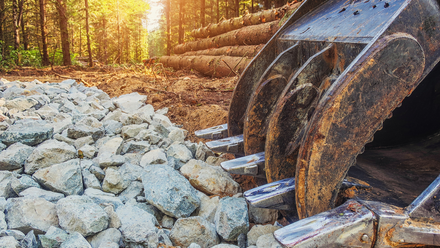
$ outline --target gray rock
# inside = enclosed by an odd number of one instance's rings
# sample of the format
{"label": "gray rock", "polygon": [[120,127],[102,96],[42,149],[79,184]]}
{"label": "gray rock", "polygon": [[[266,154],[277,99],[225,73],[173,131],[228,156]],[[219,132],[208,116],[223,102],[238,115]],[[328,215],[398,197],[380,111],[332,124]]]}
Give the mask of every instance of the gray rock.
{"label": "gray rock", "polygon": [[111,205],[107,205],[109,206],[104,207],[104,209],[108,215],[109,217],[109,228],[117,228],[121,227],[121,222],[119,218],[119,217],[114,210],[113,206]]}
{"label": "gray rock", "polygon": [[113,194],[104,192],[98,189],[90,188],[89,188],[85,190],[84,195],[90,197],[96,204],[101,205],[111,205],[116,209],[124,205],[122,201],[117,197]]}
{"label": "gray rock", "polygon": [[240,234],[242,233],[246,234],[249,229],[249,220],[248,213],[247,204],[244,198],[225,197],[220,200],[219,205],[216,212],[215,219],[215,224],[217,232],[224,240],[229,241],[235,241]]}
{"label": "gray rock", "polygon": [[17,98],[10,100],[6,101],[5,107],[6,107],[9,109],[15,109],[18,111],[24,111],[29,109],[40,103],[38,101],[32,98]]}
{"label": "gray rock", "polygon": [[36,111],[37,114],[44,120],[52,121],[54,118],[54,117],[58,115],[59,113],[58,109],[55,108],[48,105],[45,105]]}
{"label": "gray rock", "polygon": [[278,210],[272,209],[256,208],[250,205],[249,208],[249,214],[251,222],[253,222],[257,224],[262,224],[276,221],[278,218]]}
{"label": "gray rock", "polygon": [[104,128],[98,128],[90,126],[88,126],[84,124],[80,124],[78,125],[70,126],[67,130],[67,135],[69,138],[76,139],[83,137],[90,136],[92,137],[94,141],[95,141],[104,136],[105,133]]}
{"label": "gray rock", "polygon": [[90,171],[88,170],[83,170],[82,176],[83,174],[83,180],[84,186],[86,189],[89,188],[94,188],[100,190],[101,190],[101,185],[99,181],[94,174],[90,173]]}
{"label": "gray rock", "polygon": [[78,232],[72,232],[67,238],[61,245],[60,248],[92,248],[92,247],[82,235]]}
{"label": "gray rock", "polygon": [[73,145],[75,140],[71,139],[60,134],[56,133],[53,138],[58,141],[68,143],[66,144]]}
{"label": "gray rock", "polygon": [[11,183],[11,187],[16,194],[19,195],[20,193],[21,192],[31,187],[41,188],[40,187],[40,186],[31,176],[24,174],[23,175],[19,175],[21,176],[17,178],[12,178]]}
{"label": "gray rock", "polygon": [[7,202],[5,198],[4,197],[0,197],[0,211],[3,212],[5,211]]}
{"label": "gray rock", "polygon": [[160,229],[160,231],[159,229],[157,233],[158,235],[158,239],[159,243],[163,244],[170,247],[174,245],[173,244],[166,232],[165,233],[164,229]]}
{"label": "gray rock", "polygon": [[7,200],[6,213],[6,220],[8,224],[8,228],[13,229],[19,230],[25,233],[29,232],[30,230],[34,230],[35,233],[39,234],[47,231],[50,226],[58,226],[58,219],[56,211],[55,204],[41,198],[11,198]]}
{"label": "gray rock", "polygon": [[283,248],[283,247],[274,237],[273,233],[269,233],[259,237],[256,243],[257,248]]}
{"label": "gray rock", "polygon": [[116,138],[112,138],[107,141],[101,146],[99,148],[98,156],[99,156],[105,153],[109,153],[113,155],[119,155],[121,151],[123,143],[123,139],[120,137],[114,137]]}
{"label": "gray rock", "polygon": [[39,169],[48,167],[54,164],[58,164],[77,157],[77,153],[76,149],[72,146],[65,143],[54,140],[48,140],[37,147],[31,154],[25,163],[25,174],[32,174]]}
{"label": "gray rock", "polygon": [[122,225],[119,229],[121,231],[124,241],[128,243],[136,243],[146,245],[148,245],[150,237],[156,235],[157,228],[154,226],[157,221],[154,216],[147,212],[131,204],[127,204],[117,209],[116,212],[120,220]]}
{"label": "gray rock", "polygon": [[[25,234],[22,232],[18,230],[3,230],[1,231],[0,232],[0,237],[12,236],[13,237],[18,241],[22,241],[25,237]],[[32,230],[29,232],[33,232]]]}
{"label": "gray rock", "polygon": [[189,248],[201,248],[201,246],[195,243],[191,243],[188,247]]}
{"label": "gray rock", "polygon": [[96,148],[93,146],[89,145],[85,145],[81,147],[80,147],[78,152],[80,151],[82,152],[84,157],[89,158],[90,158],[90,159],[95,157],[96,152]]}
{"label": "gray rock", "polygon": [[159,143],[163,138],[160,134],[152,130],[148,129],[149,130],[141,130],[135,138],[135,140],[142,141],[146,141],[151,144],[154,145]]}
{"label": "gray rock", "polygon": [[21,143],[14,143],[5,150],[1,152],[0,153],[0,170],[13,170],[22,168],[26,159],[27,159],[34,149],[33,147],[25,145]]}
{"label": "gray rock", "polygon": [[56,115],[53,120],[50,124],[50,126],[52,126],[54,130],[54,133],[61,133],[69,127],[72,123],[72,117],[66,114],[62,113]]}
{"label": "gray rock", "polygon": [[123,125],[119,121],[113,120],[108,120],[103,123],[106,134],[111,135],[117,134],[121,133]]}
{"label": "gray rock", "polygon": [[129,185],[129,182],[124,180],[118,171],[110,167],[108,168],[107,168],[105,172],[106,174],[102,184],[102,188],[104,192],[108,192],[112,193],[117,194],[121,192],[126,189]]}
{"label": "gray rock", "polygon": [[90,145],[94,143],[94,141],[92,137],[93,136],[84,136],[86,137],[82,137],[77,139],[73,141],[73,145],[74,145],[76,149],[78,149],[84,146],[85,145]]}
{"label": "gray rock", "polygon": [[11,186],[12,181],[15,177],[13,173],[8,171],[0,171],[0,197],[9,198],[9,197],[13,197],[16,195]]}
{"label": "gray rock", "polygon": [[64,194],[50,191],[44,190],[40,188],[35,187],[31,187],[24,190],[19,193],[19,196],[29,198],[41,198],[53,203],[55,203],[59,200],[65,197]]}
{"label": "gray rock", "polygon": [[65,241],[68,237],[68,233],[61,229],[54,226],[51,226],[44,235],[38,235],[38,237],[43,248],[51,248],[60,247],[61,243]]}
{"label": "gray rock", "polygon": [[195,157],[197,160],[201,160],[204,161],[210,156],[215,156],[215,154],[208,148],[207,148],[205,144],[201,142],[199,142],[197,146],[197,149],[195,153]]}
{"label": "gray rock", "polygon": [[105,173],[100,167],[96,166],[91,166],[89,169],[90,173],[94,174],[98,179],[102,181],[104,179],[105,175]]}
{"label": "gray rock", "polygon": [[5,236],[7,237],[0,237],[0,247],[5,248],[21,248],[20,244],[19,243],[14,237],[10,236]]}
{"label": "gray rock", "polygon": [[268,225],[254,225],[251,229],[247,234],[247,242],[248,246],[255,245],[256,245],[257,241],[259,237],[271,233],[269,234],[273,234],[276,230],[280,229],[280,227],[271,225],[270,224]]}
{"label": "gray rock", "polygon": [[122,154],[129,153],[138,153],[143,154],[149,151],[151,144],[145,141],[130,141],[125,144],[124,145],[122,149]]}
{"label": "gray rock", "polygon": [[220,244],[216,245],[210,248],[238,248],[240,247],[235,245],[229,244]]}
{"label": "gray rock", "polygon": [[33,231],[29,231],[31,232],[28,232],[23,240],[21,240],[20,244],[22,248],[38,248],[38,242]]}
{"label": "gray rock", "polygon": [[121,241],[122,235],[120,231],[118,229],[114,228],[110,228],[88,238],[88,240],[90,244],[93,248],[98,248],[102,244],[106,242],[112,242],[117,244]]}
{"label": "gray rock", "polygon": [[172,142],[183,143],[186,136],[186,130],[178,128],[172,130],[171,131],[168,135],[168,137]]}
{"label": "gray rock", "polygon": [[137,136],[141,130],[145,130],[148,128],[148,124],[140,124],[138,125],[129,125],[122,127],[122,131],[121,133],[123,138],[126,139],[133,138]]}
{"label": "gray rock", "polygon": [[203,248],[211,247],[219,243],[219,238],[216,233],[214,225],[203,218],[198,216],[186,218],[181,218],[177,220],[170,234],[170,238],[174,245],[188,247],[191,243],[195,243],[199,245]]}
{"label": "gray rock", "polygon": [[5,217],[6,219],[6,217],[3,211],[1,212],[0,213],[0,230],[6,230],[8,228],[7,223]]}
{"label": "gray rock", "polygon": [[[152,205],[148,203],[137,202],[132,199],[125,203],[129,205],[129,204],[134,205],[139,208],[155,216],[156,220],[162,219],[164,214],[159,209]],[[159,223],[156,223],[156,225],[159,225]]]}
{"label": "gray rock", "polygon": [[33,174],[33,176],[37,181],[39,183],[49,189],[56,192],[62,193],[66,195],[79,195],[83,193],[83,185],[81,169],[79,163],[79,159],[73,159],[59,164],[55,164],[46,168],[40,169]]}
{"label": "gray rock", "polygon": [[134,165],[139,166],[141,158],[142,158],[143,154],[139,153],[127,153],[123,155],[125,158],[126,163],[128,163]]}
{"label": "gray rock", "polygon": [[203,194],[201,194],[202,196],[200,197],[201,201],[200,207],[198,209],[197,215],[202,217],[209,221],[209,222],[214,223],[214,219],[217,208],[218,207],[220,198],[217,196],[211,198]]}
{"label": "gray rock", "polygon": [[160,124],[167,128],[172,127],[173,125],[167,116],[160,114],[156,113],[153,117],[153,122],[159,123]]}
{"label": "gray rock", "polygon": [[210,165],[202,161],[193,159],[184,165],[180,170],[183,175],[187,178],[195,188],[207,194],[214,195],[225,194],[232,195],[237,193],[240,187],[238,183],[233,180],[229,173],[225,172],[221,167],[215,166]]}
{"label": "gray rock", "polygon": [[107,214],[98,204],[94,203],[92,199],[87,196],[69,196],[61,200],[60,199],[56,205],[57,212],[59,219],[59,223],[62,228],[70,233],[75,232],[79,232],[82,236],[87,236],[95,234],[104,230],[108,227],[109,218]]}
{"label": "gray rock", "polygon": [[142,194],[143,190],[143,186],[142,182],[136,181],[132,181],[128,187],[123,191],[118,196],[120,200],[124,203],[131,199],[136,199],[136,197]]}
{"label": "gray rock", "polygon": [[164,215],[161,222],[162,226],[162,227],[170,229],[174,226],[175,219],[172,217],[165,215]]}
{"label": "gray rock", "polygon": [[7,148],[7,146],[0,142],[0,151],[2,151]]}
{"label": "gray rock", "polygon": [[103,153],[97,157],[99,166],[102,168],[104,168],[114,166],[119,166],[125,163],[125,157],[121,155],[114,155],[108,152],[105,152]]}
{"label": "gray rock", "polygon": [[143,106],[144,106],[148,96],[142,95],[136,92],[133,92],[133,93],[120,96],[117,99],[113,100],[113,103],[124,112],[129,114],[133,114],[134,113]]}
{"label": "gray rock", "polygon": [[173,169],[166,165],[157,165],[153,166],[149,166],[145,173],[143,174],[142,181],[144,185],[144,190],[145,196],[148,202],[156,207],[169,216],[180,218],[189,216],[200,204],[200,200],[197,194],[197,192],[183,176]]}
{"label": "gray rock", "polygon": [[121,175],[124,179],[124,180],[131,181],[141,181],[141,176],[144,172],[143,168],[138,165],[133,164],[129,163],[124,163],[123,165],[118,168],[118,170]]}
{"label": "gray rock", "polygon": [[51,138],[53,136],[54,128],[44,126],[35,121],[33,124],[32,122],[21,124],[17,124],[10,126],[7,130],[0,134],[0,141],[5,144],[8,145],[19,142],[28,145],[33,146],[41,143],[46,140]]}
{"label": "gray rock", "polygon": [[151,130],[157,133],[163,137],[168,137],[170,130],[167,129],[167,127],[160,123],[156,122],[152,122],[150,126],[149,125],[149,130]]}
{"label": "gray rock", "polygon": [[140,162],[140,166],[145,167],[152,164],[166,164],[167,162],[167,157],[165,153],[162,149],[157,149],[150,151],[143,155]]}
{"label": "gray rock", "polygon": [[227,161],[227,159],[220,157],[212,156],[210,156],[206,159],[206,163],[214,166],[221,166],[221,163],[225,161]]}
{"label": "gray rock", "polygon": [[106,242],[100,243],[102,244],[98,247],[101,248],[119,248],[120,246],[120,245],[114,242],[108,242],[110,241]]}
{"label": "gray rock", "polygon": [[145,123],[151,123],[152,121],[152,117],[155,113],[154,112],[154,108],[152,105],[148,104],[147,104],[136,111],[135,114],[140,117],[143,121]]}
{"label": "gray rock", "polygon": [[193,158],[191,151],[183,144],[178,143],[174,143],[168,148],[167,152],[167,156],[171,156],[175,158],[178,163],[178,169],[191,159]]}

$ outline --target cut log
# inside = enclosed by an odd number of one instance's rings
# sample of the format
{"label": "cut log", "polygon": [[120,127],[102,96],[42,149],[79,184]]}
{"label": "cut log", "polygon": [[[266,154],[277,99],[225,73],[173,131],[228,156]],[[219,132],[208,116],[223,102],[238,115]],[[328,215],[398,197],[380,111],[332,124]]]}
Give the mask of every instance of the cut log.
{"label": "cut log", "polygon": [[299,7],[300,3],[291,3],[279,8],[274,9],[264,10],[260,12],[249,14],[243,16],[221,21],[220,23],[216,24],[209,24],[208,26],[197,29],[191,30],[191,36],[198,38],[203,38],[212,37],[229,32],[234,30],[239,29],[245,26],[258,25],[258,24],[270,22],[281,19],[286,13],[289,13],[295,10]]}
{"label": "cut log", "polygon": [[265,44],[276,32],[280,27],[280,21],[278,20],[273,22],[250,26],[247,26],[237,30],[231,31],[227,33],[217,36],[210,38],[201,39],[197,41],[188,42],[183,44],[178,45],[174,47],[174,54],[182,54],[186,52],[191,51],[205,50],[211,48],[217,48],[226,46],[245,45],[254,45]]}
{"label": "cut log", "polygon": [[184,56],[198,56],[203,55],[216,56],[220,56],[224,55],[225,56],[242,57],[246,56],[247,57],[253,57],[264,47],[264,43],[259,45],[243,46],[227,46],[219,48],[213,48],[205,50],[194,51],[190,51],[183,54],[181,55]]}
{"label": "cut log", "polygon": [[207,56],[203,55],[199,56],[181,56],[175,55],[173,56],[161,56],[160,62],[166,67],[172,67],[176,70],[183,69],[192,69],[197,71],[205,75],[210,76],[217,77],[234,76],[241,73],[244,70],[251,60],[251,58],[243,57],[219,56]]}

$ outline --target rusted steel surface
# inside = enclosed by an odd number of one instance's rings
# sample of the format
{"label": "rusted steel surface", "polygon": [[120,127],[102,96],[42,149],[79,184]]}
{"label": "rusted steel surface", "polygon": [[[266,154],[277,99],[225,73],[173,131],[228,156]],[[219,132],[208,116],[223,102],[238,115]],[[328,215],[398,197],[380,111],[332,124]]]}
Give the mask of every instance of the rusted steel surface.
{"label": "rusted steel surface", "polygon": [[290,25],[311,11],[322,3],[322,0],[304,0],[300,7],[289,18],[265,46],[248,66],[242,74],[236,87],[233,94],[228,115],[228,126],[229,136],[239,135],[243,133],[243,120],[251,95],[259,84],[260,78],[271,63],[281,51],[277,47],[277,40],[281,32],[282,32]]}
{"label": "rusted steel surface", "polygon": [[424,68],[424,56],[423,51],[418,42],[412,37],[406,34],[396,34],[379,39],[362,57],[356,65],[349,68],[329,89],[318,106],[305,134],[305,140],[300,150],[296,172],[297,192],[296,198],[299,217],[304,218],[331,209],[334,205],[338,190],[343,179],[356,157],[388,116],[414,89],[417,85]]}

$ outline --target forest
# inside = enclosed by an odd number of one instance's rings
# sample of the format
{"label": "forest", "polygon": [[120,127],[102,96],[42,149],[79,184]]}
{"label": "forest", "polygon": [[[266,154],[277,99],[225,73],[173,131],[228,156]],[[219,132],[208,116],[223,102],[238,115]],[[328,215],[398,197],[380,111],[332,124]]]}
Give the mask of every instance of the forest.
{"label": "forest", "polygon": [[266,9],[280,7],[288,1],[281,0],[175,0],[45,0],[0,0],[0,69],[5,70],[22,66],[41,67],[52,65],[62,65],[67,66],[84,61],[90,66],[99,65],[116,65],[140,63],[144,58],[173,54],[173,46],[196,39],[190,35],[192,30],[227,19],[244,15]]}

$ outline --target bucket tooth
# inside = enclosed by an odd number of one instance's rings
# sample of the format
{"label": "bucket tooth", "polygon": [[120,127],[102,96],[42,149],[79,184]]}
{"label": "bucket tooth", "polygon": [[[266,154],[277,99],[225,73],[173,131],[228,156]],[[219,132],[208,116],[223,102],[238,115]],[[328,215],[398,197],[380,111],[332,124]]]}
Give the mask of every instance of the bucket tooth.
{"label": "bucket tooth", "polygon": [[254,207],[261,208],[266,208],[284,210],[291,210],[295,209],[295,178],[288,178],[282,180],[260,186],[256,188],[249,190],[244,193],[244,196],[248,203]]}
{"label": "bucket tooth", "polygon": [[195,131],[195,135],[199,138],[209,139],[216,140],[226,138],[228,137],[228,126],[227,124],[224,124],[216,126],[201,130]]}
{"label": "bucket tooth", "polygon": [[351,200],[338,207],[330,210],[296,222],[278,230],[274,234],[275,238],[282,244],[287,247],[372,247],[372,243],[374,239],[375,232],[374,225],[375,217],[374,213],[364,206],[356,201]]}
{"label": "bucket tooth", "polygon": [[221,139],[212,141],[206,143],[206,146],[212,150],[217,152],[230,153],[236,154],[238,155],[242,155],[244,154],[243,141],[243,135],[237,135],[239,136],[234,136]]}
{"label": "bucket tooth", "polygon": [[227,161],[221,163],[221,167],[225,170],[232,174],[249,175],[255,176],[258,175],[259,170],[258,169],[259,167],[264,166],[265,161],[264,152],[259,153],[242,157]]}
{"label": "bucket tooth", "polygon": [[[264,208],[284,210],[295,210],[295,178],[289,178],[266,184],[250,190],[244,192],[244,196],[248,203],[254,207],[260,208]],[[341,189],[345,189],[353,187],[360,189],[368,188],[369,186],[355,182],[351,180],[344,179],[342,183]],[[238,158],[241,159],[253,156],[254,155]],[[264,153],[258,153],[263,155],[262,156],[264,160]]]}

